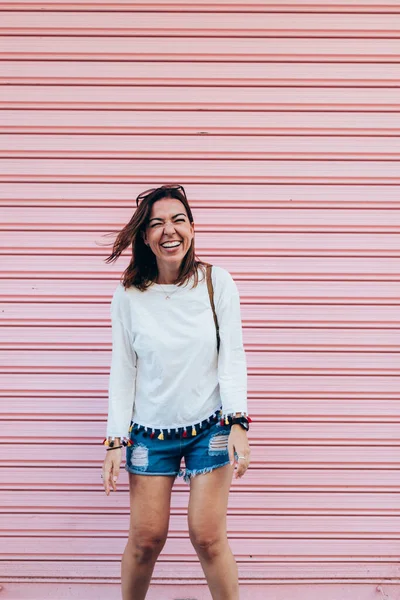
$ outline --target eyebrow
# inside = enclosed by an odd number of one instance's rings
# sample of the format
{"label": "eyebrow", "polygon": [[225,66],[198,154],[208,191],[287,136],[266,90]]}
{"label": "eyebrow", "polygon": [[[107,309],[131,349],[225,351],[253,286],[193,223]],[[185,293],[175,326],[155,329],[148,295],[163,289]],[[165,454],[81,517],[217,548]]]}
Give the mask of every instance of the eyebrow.
{"label": "eyebrow", "polygon": [[[173,219],[177,217],[178,216],[183,215],[185,217],[187,216],[183,213],[179,213],[177,214],[172,216]],[[153,218],[149,220],[149,223],[154,220],[164,221],[162,220],[164,219],[158,218]]]}

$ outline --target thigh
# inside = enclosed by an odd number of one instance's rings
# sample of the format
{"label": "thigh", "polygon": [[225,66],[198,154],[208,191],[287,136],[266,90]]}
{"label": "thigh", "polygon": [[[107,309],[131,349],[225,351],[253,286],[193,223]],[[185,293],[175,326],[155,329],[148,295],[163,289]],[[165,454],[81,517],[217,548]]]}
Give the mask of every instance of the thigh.
{"label": "thigh", "polygon": [[234,467],[233,465],[228,464],[212,471],[204,474],[197,475],[190,480],[190,495],[188,511],[188,518],[189,530],[192,537],[203,539],[207,539],[226,534],[226,517],[229,493]]}
{"label": "thigh", "polygon": [[168,531],[170,509],[171,491],[175,477],[171,476],[156,476],[140,475],[129,473],[130,505],[130,523],[129,538],[157,538],[166,536]]}
{"label": "thigh", "polygon": [[125,469],[130,473],[139,475],[143,473],[153,476],[161,475],[170,476],[178,476],[180,469],[181,457],[180,440],[175,438],[161,440],[156,437],[152,438],[142,430],[138,431],[133,425],[130,435],[131,445],[126,447],[126,460]]}
{"label": "thigh", "polygon": [[195,436],[186,440],[183,445],[183,453],[186,465],[185,476],[186,481],[201,474],[209,472],[228,464],[229,463],[228,440],[231,429],[231,425],[222,425],[218,421]]}

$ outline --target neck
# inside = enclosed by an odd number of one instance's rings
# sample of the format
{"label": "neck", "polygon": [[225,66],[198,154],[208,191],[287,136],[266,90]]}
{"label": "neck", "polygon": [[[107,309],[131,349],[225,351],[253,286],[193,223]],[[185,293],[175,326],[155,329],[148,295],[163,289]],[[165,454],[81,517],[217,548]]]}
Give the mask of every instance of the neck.
{"label": "neck", "polygon": [[158,275],[156,279],[156,283],[161,284],[174,284],[179,274],[180,269],[180,265],[177,266],[172,264],[170,265],[162,265],[158,264]]}

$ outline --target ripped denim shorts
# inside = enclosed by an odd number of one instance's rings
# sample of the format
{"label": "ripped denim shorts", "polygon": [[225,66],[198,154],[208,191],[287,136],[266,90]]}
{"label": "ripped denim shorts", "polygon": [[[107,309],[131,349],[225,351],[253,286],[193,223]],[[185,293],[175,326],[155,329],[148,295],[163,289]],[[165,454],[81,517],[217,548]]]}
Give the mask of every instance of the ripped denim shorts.
{"label": "ripped denim shorts", "polygon": [[[145,428],[132,421],[130,428],[130,438],[131,445],[126,446],[126,459],[125,470],[134,474],[151,475],[182,476],[185,482],[189,482],[191,478],[197,475],[210,472],[217,468],[229,464],[228,441],[231,425],[221,419],[219,410],[207,419],[191,427],[165,430]],[[184,459],[186,469],[181,469],[182,458]]]}

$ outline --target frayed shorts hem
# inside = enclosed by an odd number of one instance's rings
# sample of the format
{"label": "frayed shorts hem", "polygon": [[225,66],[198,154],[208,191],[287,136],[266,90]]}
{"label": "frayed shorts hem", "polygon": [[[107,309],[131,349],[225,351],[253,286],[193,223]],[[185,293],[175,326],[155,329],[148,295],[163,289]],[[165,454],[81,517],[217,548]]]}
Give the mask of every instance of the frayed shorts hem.
{"label": "frayed shorts hem", "polygon": [[140,470],[138,470],[125,466],[125,470],[131,474],[140,475],[161,476],[159,475],[166,476],[173,476],[175,477],[181,474],[181,471],[168,473],[163,472],[157,473],[159,472],[151,472]]}
{"label": "frayed shorts hem", "polygon": [[189,483],[191,479],[199,475],[209,473],[220,467],[226,466],[226,465],[230,464],[230,460],[226,461],[226,462],[202,469],[198,470],[193,469],[193,470],[186,469],[184,473],[182,473],[183,478],[186,483]]}
{"label": "frayed shorts hem", "polygon": [[219,468],[230,464],[229,460],[225,462],[198,470],[194,469],[181,469],[177,472],[167,473],[150,472],[141,470],[138,470],[125,466],[125,470],[130,473],[136,475],[159,476],[165,476],[182,477],[185,482],[188,483],[196,476],[209,473]]}

